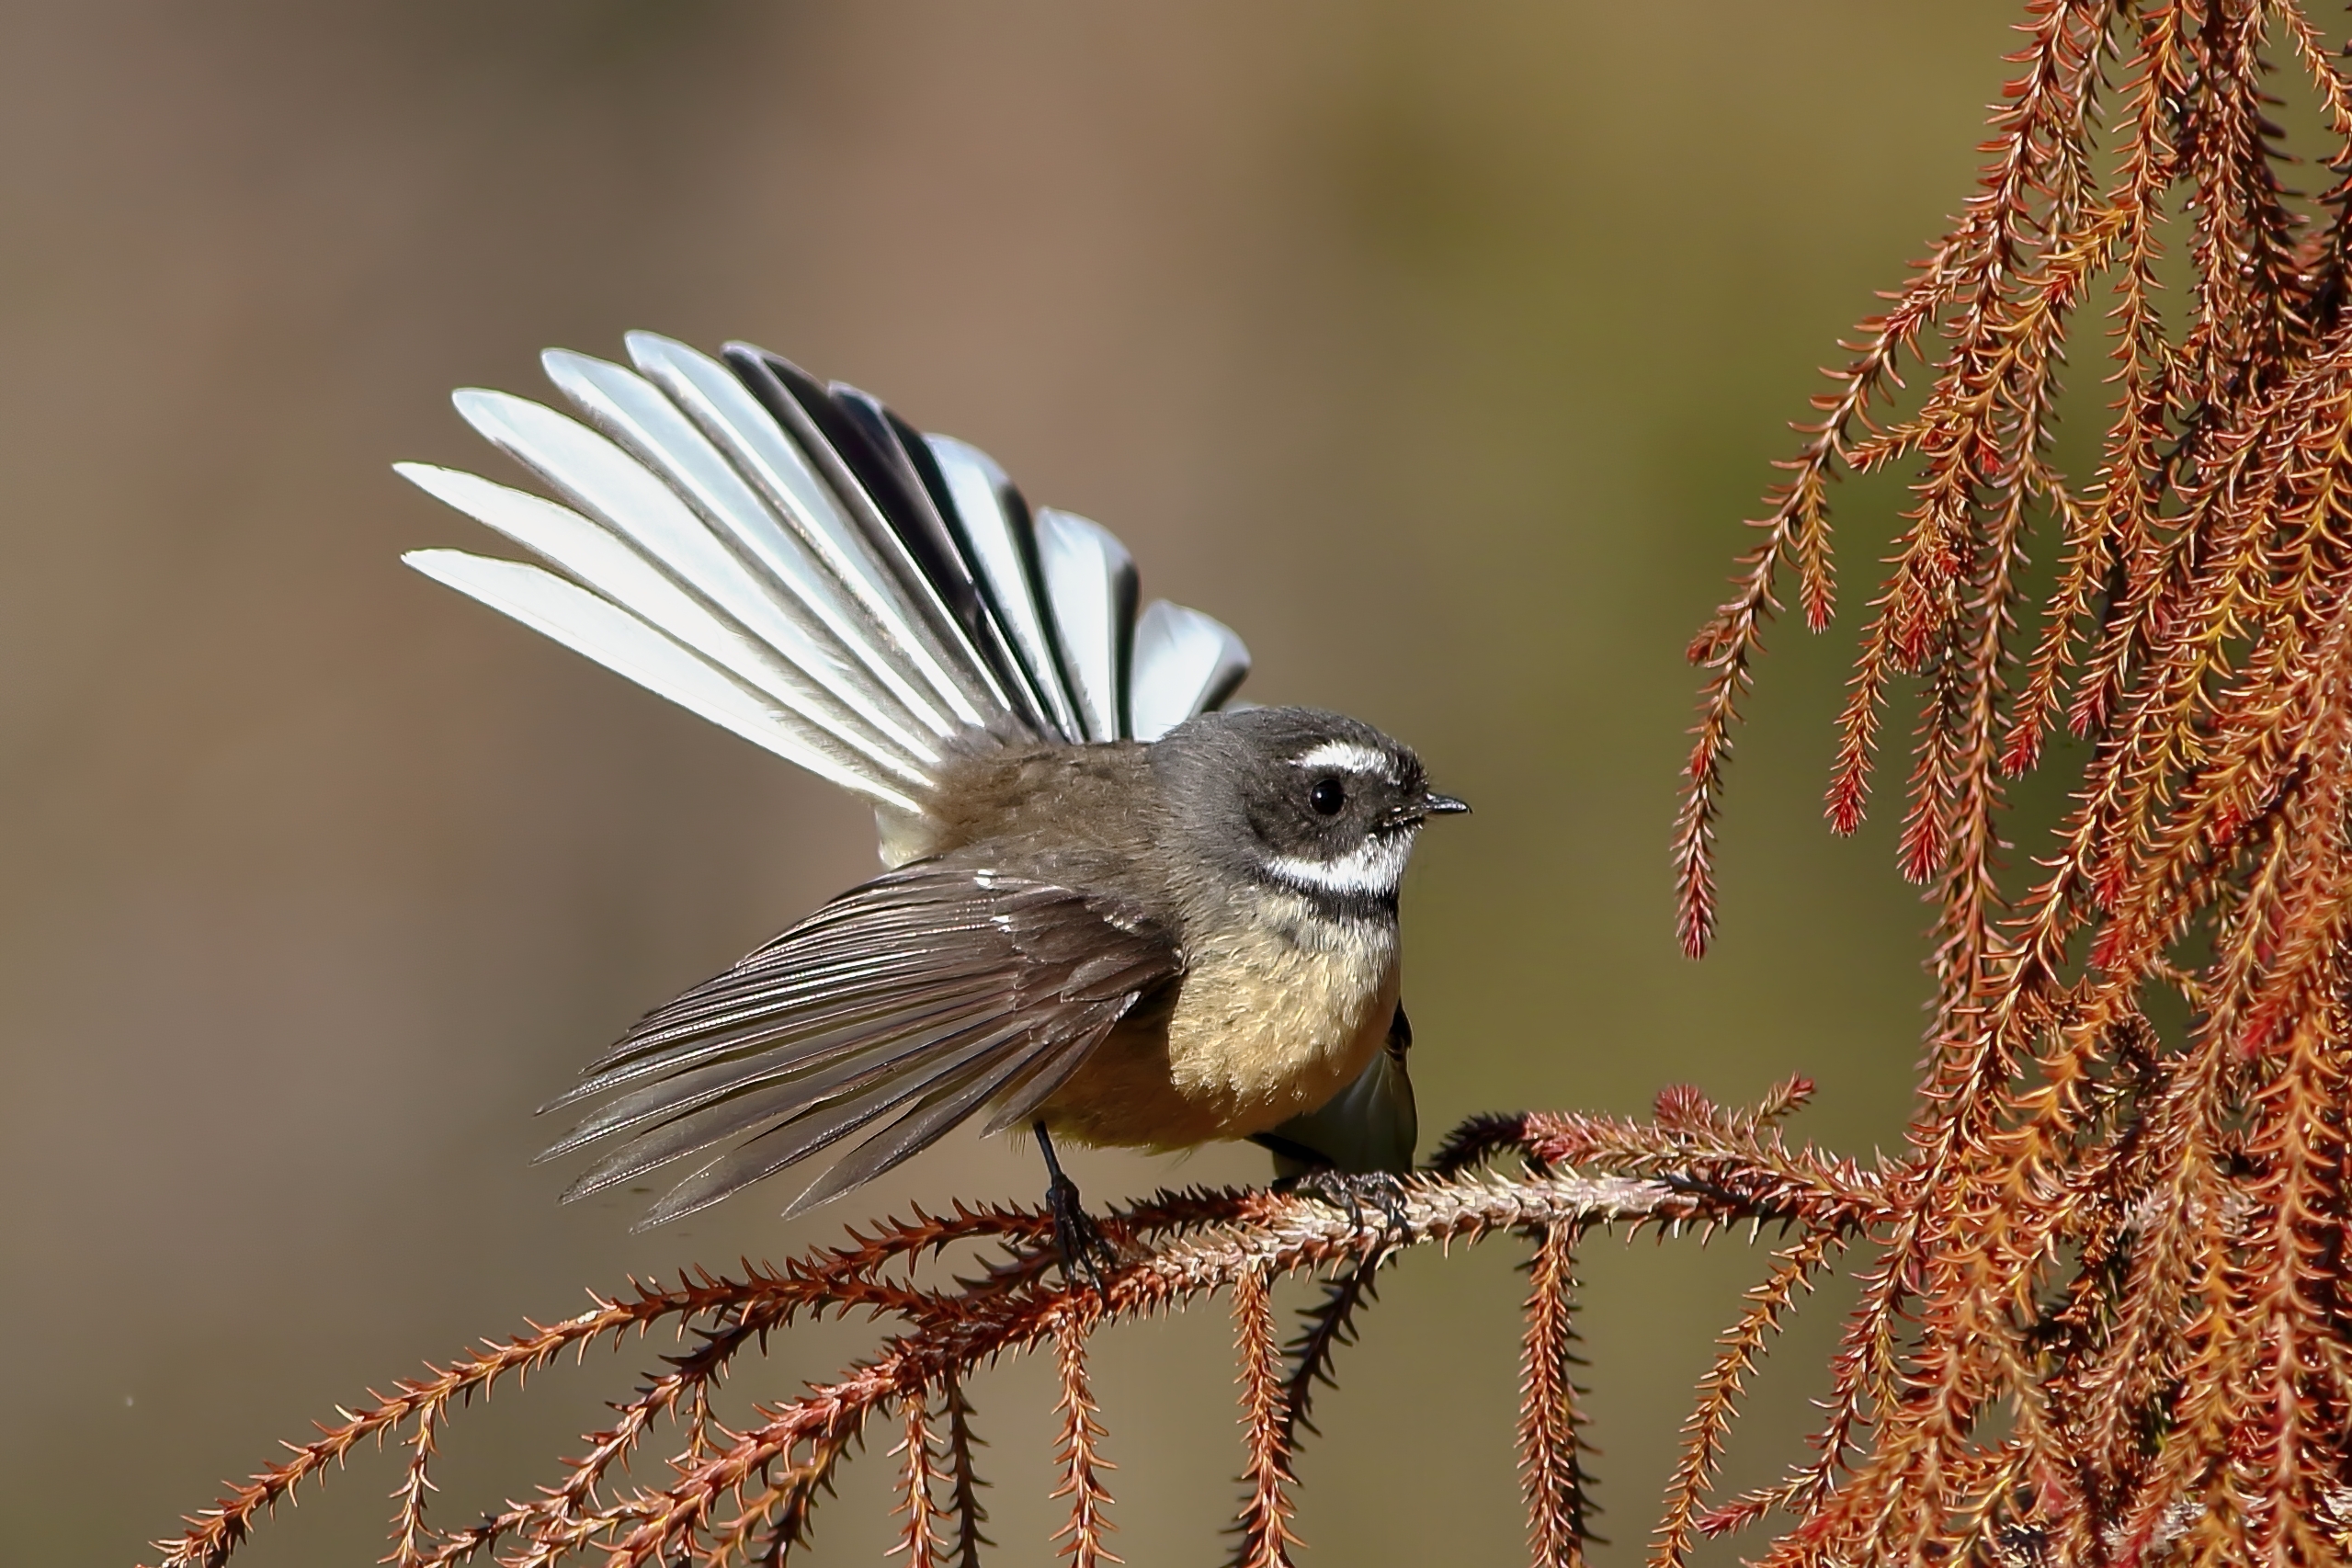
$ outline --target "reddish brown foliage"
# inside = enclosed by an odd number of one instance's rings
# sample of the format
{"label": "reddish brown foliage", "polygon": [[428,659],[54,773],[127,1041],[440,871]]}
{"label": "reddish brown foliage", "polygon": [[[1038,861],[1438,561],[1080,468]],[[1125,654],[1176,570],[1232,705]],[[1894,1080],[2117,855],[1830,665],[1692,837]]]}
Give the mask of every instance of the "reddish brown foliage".
{"label": "reddish brown foliage", "polygon": [[[1839,376],[1725,608],[1691,647],[1709,672],[1680,834],[1685,945],[1701,951],[1713,926],[1707,849],[1732,721],[1778,574],[1793,569],[1815,627],[1829,609],[1826,483],[1835,469],[1910,468],[1915,500],[1865,633],[1827,802],[1838,832],[1860,821],[1882,709],[1905,676],[1920,696],[1900,868],[1933,889],[1937,990],[1920,1117],[1884,1180],[1883,1244],[1835,1367],[1835,1397],[1816,1464],[1772,1498],[1802,1520],[1765,1559],[1774,1564],[1907,1561],[1964,1550],[2053,1562],[2335,1562],[2340,1552],[2352,1352],[2338,1282],[2346,1223],[2346,803],[2352,803],[2351,318],[2345,310],[2352,184],[2300,208],[2285,187],[2266,51],[2294,62],[2316,101],[2335,170],[2352,173],[2352,95],[2331,47],[2296,5],[2040,2],[2031,7],[1977,194]],[[2068,328],[2095,293],[2108,301],[2111,398],[2097,472],[2077,487],[2049,459]],[[2071,811],[2030,885],[2004,890],[1999,861],[2005,783],[2039,767],[2060,716],[2088,749]],[[1906,356],[1931,362],[1917,412],[1871,423]],[[2038,604],[2017,576],[2037,529],[2058,569]],[[2159,235],[2176,219],[2186,233],[2180,289],[2163,287]],[[2147,1008],[2165,991],[2186,1004],[2187,1027],[2160,1030]]]}

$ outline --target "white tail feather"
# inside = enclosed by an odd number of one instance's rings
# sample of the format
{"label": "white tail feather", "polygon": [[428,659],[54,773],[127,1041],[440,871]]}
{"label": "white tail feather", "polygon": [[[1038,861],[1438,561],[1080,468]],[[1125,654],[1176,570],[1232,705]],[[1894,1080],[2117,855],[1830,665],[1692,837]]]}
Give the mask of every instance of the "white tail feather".
{"label": "white tail feather", "polygon": [[[674,340],[638,331],[626,337],[633,364],[675,401],[757,487],[783,523],[854,599],[874,631],[872,670],[942,737],[965,725],[985,724],[987,717],[950,668],[968,654],[949,649],[931,630],[932,620],[944,621],[947,614],[926,585],[927,608],[908,604],[906,581],[914,568],[895,540],[875,541],[858,528],[801,446],[723,365]],[[906,685],[909,675],[920,680],[945,712]]]}
{"label": "white tail feather", "polygon": [[775,599],[678,497],[623,449],[585,426],[549,408],[506,393],[466,388],[452,399],[469,423],[594,517],[805,671],[839,676],[840,653],[824,647],[785,614]]}
{"label": "white tail feather", "polygon": [[710,665],[623,609],[569,582],[528,564],[476,556],[451,550],[422,550],[402,557],[413,568],[483,603],[676,704],[832,782],[890,808],[919,811],[913,799],[868,777],[804,740],[787,720]]}
{"label": "white tail feather", "polygon": [[867,759],[863,771],[920,788],[930,776],[922,760],[832,716],[824,693],[776,653],[732,628],[626,543],[589,519],[551,502],[463,472],[405,462],[394,470],[427,493],[514,540],[667,637],[801,718],[814,730]]}
{"label": "white tail feather", "polygon": [[1130,731],[1135,740],[1152,742],[1193,715],[1219,706],[1237,687],[1249,670],[1248,653],[1236,634],[1207,614],[1159,599],[1146,608],[1136,627],[1129,690]]}
{"label": "white tail feather", "polygon": [[940,471],[978,574],[1052,720],[1065,739],[1078,739],[1085,733],[1055,653],[1049,612],[1040,601],[1034,536],[1028,531],[1028,519],[1015,513],[1018,503],[1007,476],[983,451],[953,437],[933,435],[925,440]]}
{"label": "white tail feather", "polygon": [[[549,376],[601,433],[538,403],[470,388],[453,398],[466,420],[573,503],[570,507],[445,468],[398,464],[404,476],[576,578],[445,550],[412,552],[409,563],[734,733],[896,812],[919,814],[949,738],[966,729],[1046,723],[1065,741],[1151,740],[1230,695],[1249,668],[1241,641],[1210,617],[1160,601],[1138,621],[1135,566],[1118,539],[1090,520],[1048,508],[1032,518],[1007,478],[985,452],[944,436],[909,439],[909,453],[929,467],[927,499],[881,470],[870,471],[909,517],[888,517],[824,433],[853,415],[899,460],[885,410],[848,388],[826,392],[779,361],[731,347],[742,374],[672,339],[634,332],[626,340],[635,369],[562,350],[543,356]],[[916,564],[915,549],[939,553],[952,582],[934,583]],[[1003,696],[1007,683],[1035,692],[1016,709]],[[951,600],[977,619],[970,631],[946,608]]]}
{"label": "white tail feather", "polygon": [[[551,378],[578,406],[694,508],[724,542],[733,543],[737,559],[729,563],[833,658],[827,670],[813,673],[841,705],[926,765],[937,762],[937,716],[904,681],[876,678],[896,672],[872,651],[870,631],[850,607],[837,582],[776,520],[766,505],[696,426],[651,383],[631,370],[585,356],[551,350],[542,358]],[[929,730],[931,740],[917,736],[916,729]]]}
{"label": "white tail feather", "polygon": [[1124,693],[1138,581],[1131,555],[1110,531],[1084,517],[1049,508],[1038,513],[1037,527],[1041,572],[1050,599],[1065,672],[1089,741],[1113,741],[1126,734]]}

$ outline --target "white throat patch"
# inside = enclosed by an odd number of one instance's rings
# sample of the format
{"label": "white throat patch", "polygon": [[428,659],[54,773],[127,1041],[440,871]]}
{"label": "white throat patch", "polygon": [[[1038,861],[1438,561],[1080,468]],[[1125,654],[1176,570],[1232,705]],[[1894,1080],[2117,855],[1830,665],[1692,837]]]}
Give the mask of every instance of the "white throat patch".
{"label": "white throat patch", "polygon": [[1265,867],[1274,878],[1305,891],[1351,897],[1390,897],[1397,892],[1413,846],[1414,834],[1408,830],[1372,835],[1344,856],[1328,861],[1290,856],[1270,858]]}

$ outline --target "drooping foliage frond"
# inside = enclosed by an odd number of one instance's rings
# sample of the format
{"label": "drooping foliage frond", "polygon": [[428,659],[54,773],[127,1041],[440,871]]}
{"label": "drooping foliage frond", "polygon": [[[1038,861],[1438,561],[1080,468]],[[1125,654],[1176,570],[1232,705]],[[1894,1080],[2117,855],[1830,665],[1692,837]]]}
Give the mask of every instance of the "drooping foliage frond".
{"label": "drooping foliage frond", "polygon": [[[1714,930],[1709,851],[1733,721],[1779,578],[1792,574],[1812,626],[1829,619],[1828,482],[1840,471],[1908,472],[1913,503],[1863,632],[1827,796],[1831,826],[1850,833],[1863,817],[1887,710],[1906,686],[1918,702],[1898,861],[1935,905],[1935,998],[1919,1117],[1884,1176],[1888,1228],[1836,1364],[1833,1413],[1812,1470],[1776,1499],[1802,1519],[1766,1560],[1780,1565],[1909,1560],[1958,1548],[2046,1551],[2048,1561],[2333,1562],[2352,1343],[2338,1299],[2345,1188],[2347,804],[2352,802],[2352,317],[2346,313],[2352,97],[2335,46],[2298,4],[2040,1],[2030,8],[1975,195],[1837,377],[1725,605],[1690,649],[1707,674],[1678,839],[1685,946],[1701,951]],[[2051,456],[2067,350],[2091,306],[2106,316],[2107,398],[2096,471],[2070,478]],[[2012,781],[2044,767],[2057,724],[2082,743],[2070,813],[2014,881],[2002,838]],[[2291,194],[2279,119],[2288,90],[2310,106],[2336,182],[2311,202]],[[1916,409],[1892,413],[1905,359],[1926,370]],[[2046,591],[2025,587],[2029,547],[2053,564]]]}

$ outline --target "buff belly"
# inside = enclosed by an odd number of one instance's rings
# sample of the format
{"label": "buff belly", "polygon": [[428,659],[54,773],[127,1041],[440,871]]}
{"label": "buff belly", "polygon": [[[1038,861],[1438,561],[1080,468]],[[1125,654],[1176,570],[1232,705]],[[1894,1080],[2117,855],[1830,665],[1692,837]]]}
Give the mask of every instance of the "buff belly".
{"label": "buff belly", "polygon": [[1244,935],[1215,939],[1193,951],[1176,997],[1159,1015],[1116,1028],[1040,1111],[1052,1134],[1083,1143],[1169,1150],[1261,1132],[1323,1105],[1360,1074],[1385,1041],[1399,991],[1395,929],[1386,923],[1269,922]]}

